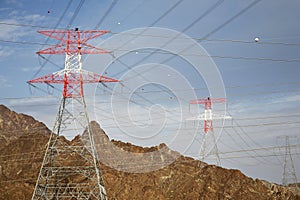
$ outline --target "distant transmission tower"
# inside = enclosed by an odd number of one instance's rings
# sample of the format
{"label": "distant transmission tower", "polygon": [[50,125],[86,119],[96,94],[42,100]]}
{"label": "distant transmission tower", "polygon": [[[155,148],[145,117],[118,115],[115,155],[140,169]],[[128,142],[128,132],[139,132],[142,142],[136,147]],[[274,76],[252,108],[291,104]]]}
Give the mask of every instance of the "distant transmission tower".
{"label": "distant transmission tower", "polygon": [[204,104],[204,114],[201,114],[195,117],[193,117],[186,120],[195,120],[195,121],[199,120],[203,120],[204,122],[204,133],[203,137],[202,146],[200,150],[200,160],[204,161],[206,156],[207,156],[207,136],[209,136],[212,143],[212,149],[208,153],[213,156],[215,156],[216,164],[220,166],[221,165],[217,144],[216,139],[214,134],[213,125],[213,120],[220,119],[231,119],[231,116],[213,114],[212,109],[212,103],[225,103],[227,99],[223,98],[212,98],[208,97],[208,98],[193,100],[190,101],[190,104]]}
{"label": "distant transmission tower", "polygon": [[[108,53],[107,51],[93,46],[87,43],[87,41],[109,32],[104,30],[94,30],[80,31],[76,28],[75,30],[55,30],[37,31],[47,36],[61,41],[59,44],[37,52],[37,54],[65,54],[65,65],[63,70],[28,81],[30,85],[34,83],[58,84],[62,84],[63,88],[62,97],[54,127],[50,137],[34,191],[32,200],[39,199],[92,199],[90,200],[99,199],[103,200],[107,199],[98,157],[95,148],[84,97],[83,86],[86,83],[113,82],[118,82],[117,80],[87,71],[83,70],[81,58],[82,54],[97,54]],[[75,137],[74,133],[79,134],[83,133],[81,139],[72,144],[63,137]]]}
{"label": "distant transmission tower", "polygon": [[[290,143],[290,138],[293,136],[282,136],[280,137],[285,139],[285,151],[283,169],[282,184],[286,186],[292,183],[298,184],[297,179],[294,164],[292,159]],[[295,137],[294,135],[293,137]]]}

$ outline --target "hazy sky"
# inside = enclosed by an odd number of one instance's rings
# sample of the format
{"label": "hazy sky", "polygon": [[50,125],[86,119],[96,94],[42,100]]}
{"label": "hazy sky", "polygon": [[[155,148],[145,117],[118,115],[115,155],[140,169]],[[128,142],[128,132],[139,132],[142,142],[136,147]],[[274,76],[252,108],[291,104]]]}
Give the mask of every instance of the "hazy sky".
{"label": "hazy sky", "polygon": [[[198,158],[203,138],[202,125],[185,119],[202,113],[203,106],[189,105],[189,100],[209,96],[227,98],[227,113],[234,119],[226,121],[224,130],[220,132],[221,122],[215,122],[222,167],[237,168],[247,175],[253,177],[281,183],[283,171],[284,149],[285,142],[281,135],[298,136],[290,138],[292,156],[298,178],[300,178],[300,137],[299,133],[300,101],[300,67],[300,28],[298,24],[300,0],[175,0],[118,0],[91,0],[85,1],[73,0],[2,0],[0,4],[0,71],[1,103],[16,111],[31,115],[47,124],[51,128],[54,121],[60,95],[59,86],[53,87],[38,85],[38,88],[28,87],[27,81],[58,70],[64,67],[64,56],[58,55],[39,57],[35,52],[58,42],[37,33],[38,30],[51,29],[72,29],[77,27],[81,30],[100,29],[112,31],[100,39],[90,40],[91,44],[110,50],[113,54],[87,56],[83,56],[83,67],[89,70],[119,79],[123,84],[109,84],[106,89],[101,85],[86,88],[87,101],[91,118],[97,120],[111,138],[146,146],[156,145],[163,142],[172,148],[184,154]],[[189,42],[195,42],[197,47],[188,47]],[[224,107],[215,110],[224,114]],[[173,38],[169,45],[163,46]],[[113,89],[115,94],[111,95]]]}

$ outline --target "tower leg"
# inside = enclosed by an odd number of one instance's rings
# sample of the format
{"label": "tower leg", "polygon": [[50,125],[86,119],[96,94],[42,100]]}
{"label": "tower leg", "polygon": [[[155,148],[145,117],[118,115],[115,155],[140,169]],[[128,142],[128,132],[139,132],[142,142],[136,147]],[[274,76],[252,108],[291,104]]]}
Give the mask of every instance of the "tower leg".
{"label": "tower leg", "polygon": [[221,164],[220,160],[219,153],[216,140],[213,131],[208,131],[210,132],[204,133],[203,137],[202,144],[200,151],[200,160],[204,162],[206,160],[212,161],[210,163],[210,164],[214,164],[220,166]]}
{"label": "tower leg", "polygon": [[200,161],[203,161],[200,163],[200,167],[203,167],[204,165],[204,163],[206,155],[206,135],[208,134],[204,133],[202,141],[202,145],[201,146],[199,155],[200,157]]}
{"label": "tower leg", "polygon": [[[63,98],[61,102],[53,130],[49,140],[38,178],[32,198],[32,200],[39,199],[80,199],[105,200],[107,199],[99,161],[94,147],[94,143],[84,100],[83,98]],[[80,131],[82,131],[80,137],[76,137],[70,142],[65,137],[73,137]]]}
{"label": "tower leg", "polygon": [[282,184],[286,186],[293,183],[298,183],[295,170],[294,163],[293,163],[291,151],[290,146],[290,136],[284,136],[285,142],[285,153],[284,160],[283,171]]}
{"label": "tower leg", "polygon": [[220,157],[219,156],[219,152],[216,139],[214,133],[214,131],[211,131],[210,133],[212,137],[213,145],[212,143],[213,147],[211,151],[210,150],[211,155],[215,158],[214,161],[215,159],[215,164],[219,166],[221,165]]}

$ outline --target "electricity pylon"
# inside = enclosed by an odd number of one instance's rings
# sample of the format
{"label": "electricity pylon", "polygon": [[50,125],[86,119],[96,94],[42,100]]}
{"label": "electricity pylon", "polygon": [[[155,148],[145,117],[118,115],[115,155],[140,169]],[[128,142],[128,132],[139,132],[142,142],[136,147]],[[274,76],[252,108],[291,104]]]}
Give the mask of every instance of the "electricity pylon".
{"label": "electricity pylon", "polygon": [[[108,53],[107,51],[93,46],[86,42],[89,40],[107,33],[109,31],[95,30],[80,31],[76,28],[75,30],[55,30],[37,31],[40,33],[60,41],[60,43],[49,48],[37,52],[37,54],[65,54],[65,65],[63,70],[28,81],[30,85],[36,83],[57,84],[62,84],[63,88],[62,97],[53,129],[47,147],[35,187],[32,200],[41,199],[69,199],[77,199],[106,200],[107,198],[98,156],[95,148],[84,97],[83,85],[87,83],[112,82],[118,82],[118,80],[107,77],[91,72],[82,69],[82,62],[81,60],[82,54],[97,54]],[[74,137],[77,133],[82,134],[80,140],[74,140],[73,143],[66,140],[65,137]]]}
{"label": "electricity pylon", "polygon": [[[204,114],[201,114],[195,117],[189,118],[186,120],[192,120],[196,121],[203,120],[204,122],[204,126],[203,130],[204,132],[201,149],[200,150],[200,160],[204,161],[206,156],[209,154],[210,155],[215,157],[215,164],[219,166],[221,165],[216,139],[214,133],[213,124],[213,120],[220,119],[231,119],[231,116],[213,114],[212,109],[212,103],[225,103],[227,99],[223,98],[212,98],[208,97],[208,98],[192,100],[191,99],[190,104],[204,104]],[[207,152],[207,145],[208,141],[209,139],[212,144],[212,147],[208,153]],[[206,137],[209,136],[209,138]]]}
{"label": "electricity pylon", "polygon": [[290,184],[298,184],[295,169],[294,164],[292,158],[290,142],[291,137],[296,137],[294,136],[281,136],[277,138],[284,138],[285,140],[285,149],[284,160],[283,169],[282,184],[286,186],[287,186]]}

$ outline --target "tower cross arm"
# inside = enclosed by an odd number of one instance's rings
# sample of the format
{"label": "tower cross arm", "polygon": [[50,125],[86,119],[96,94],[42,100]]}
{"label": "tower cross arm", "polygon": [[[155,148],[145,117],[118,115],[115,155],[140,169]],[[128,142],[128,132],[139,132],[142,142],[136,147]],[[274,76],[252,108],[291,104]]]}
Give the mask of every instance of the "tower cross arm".
{"label": "tower cross arm", "polygon": [[109,30],[87,30],[83,31],[73,30],[43,30],[37,32],[51,38],[62,41],[63,42],[67,42],[68,40],[73,41],[77,41],[78,37],[77,39],[78,34],[80,34],[80,39],[82,42],[86,42],[91,39],[98,37],[110,32]]}
{"label": "tower cross arm", "polygon": [[[90,83],[109,82],[120,82],[116,79],[105,76],[92,72],[84,70],[78,73],[72,71],[62,70],[51,74],[47,75],[28,81],[28,83],[37,83],[56,84],[64,84],[66,83],[71,84]],[[73,78],[68,78],[71,77]]]}
{"label": "tower cross arm", "polygon": [[90,40],[110,32],[111,31],[105,30],[92,30],[80,31],[77,29],[73,30],[46,30],[38,31],[38,33],[42,34],[60,41],[58,44],[51,46],[48,48],[38,51],[37,54],[73,54],[77,53],[82,54],[102,54],[109,53],[109,52],[105,50],[91,45],[87,43],[89,39]]}
{"label": "tower cross arm", "polygon": [[200,104],[215,103],[222,103],[226,102],[226,98],[204,98],[202,99],[190,100],[190,104]]}
{"label": "tower cross arm", "polygon": [[83,83],[89,83],[106,82],[119,82],[119,80],[105,76],[103,76],[99,74],[92,72],[84,70],[82,70],[82,79]]}
{"label": "tower cross arm", "polygon": [[52,74],[45,75],[38,78],[33,79],[28,81],[28,83],[45,83],[49,84],[52,83],[59,84],[63,84],[64,82],[63,73],[64,75],[64,70],[62,70],[57,72],[56,72]]}
{"label": "tower cross arm", "polygon": [[63,43],[58,43],[60,44],[57,44],[48,48],[36,52],[36,54],[63,54],[68,53],[73,54],[79,52],[77,53],[84,54],[105,54],[110,53],[110,52],[104,49],[93,46],[86,43],[82,43],[80,44],[80,48],[78,48],[78,44],[73,44],[69,45],[68,50],[66,47]]}

